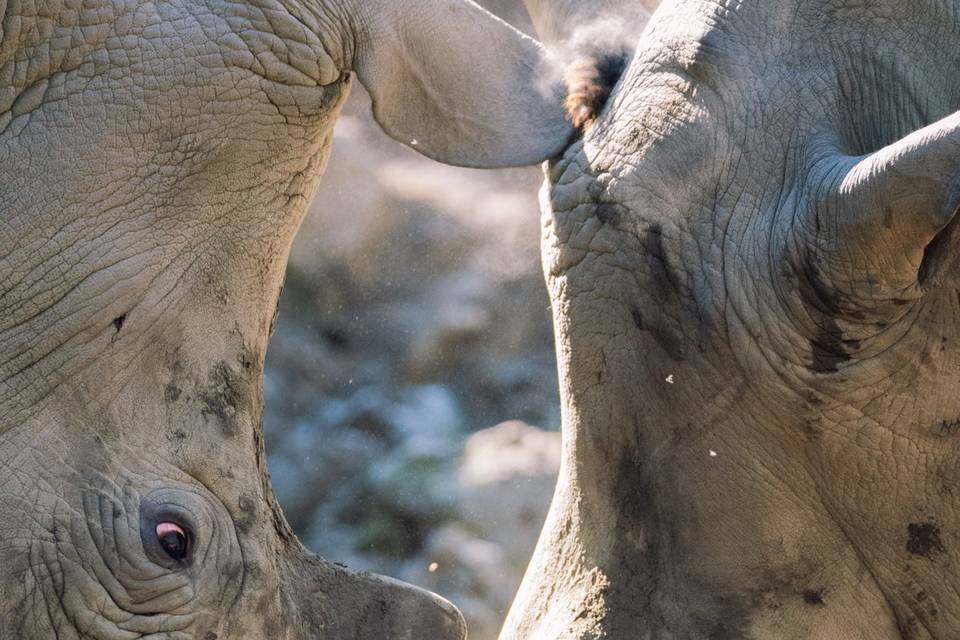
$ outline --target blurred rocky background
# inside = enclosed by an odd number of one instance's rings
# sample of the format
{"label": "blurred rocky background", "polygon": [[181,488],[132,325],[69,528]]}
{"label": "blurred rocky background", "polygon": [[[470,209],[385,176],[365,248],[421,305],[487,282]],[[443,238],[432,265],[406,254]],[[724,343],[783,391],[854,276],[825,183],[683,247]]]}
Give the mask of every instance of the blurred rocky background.
{"label": "blurred rocky background", "polygon": [[[540,222],[537,195],[542,176],[539,168],[486,172],[446,167],[423,158],[386,137],[371,119],[368,99],[359,84],[337,125],[331,162],[292,252],[278,324],[267,359],[265,422],[272,480],[289,519],[306,545],[328,559],[404,579],[441,593],[465,612],[473,640],[494,639],[521,578],[549,504],[559,463],[559,409],[550,312],[539,260]],[[522,28],[528,28],[520,0],[491,0],[485,5]]]}

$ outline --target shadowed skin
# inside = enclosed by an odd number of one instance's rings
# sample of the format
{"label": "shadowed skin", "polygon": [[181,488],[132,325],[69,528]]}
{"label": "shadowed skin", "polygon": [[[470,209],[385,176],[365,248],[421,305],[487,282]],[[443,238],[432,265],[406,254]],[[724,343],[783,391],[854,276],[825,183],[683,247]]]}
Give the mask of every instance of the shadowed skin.
{"label": "shadowed skin", "polygon": [[[671,0],[655,12],[623,77],[582,139],[549,165],[544,197],[544,267],[553,303],[563,407],[564,459],[554,502],[533,561],[502,632],[502,640],[954,640],[960,625],[960,288],[957,248],[960,231],[960,1],[812,0],[721,2]],[[588,80],[573,103],[585,124],[597,110],[584,107],[598,91]],[[556,0],[559,15],[580,4]],[[558,33],[557,20],[534,20]]]}

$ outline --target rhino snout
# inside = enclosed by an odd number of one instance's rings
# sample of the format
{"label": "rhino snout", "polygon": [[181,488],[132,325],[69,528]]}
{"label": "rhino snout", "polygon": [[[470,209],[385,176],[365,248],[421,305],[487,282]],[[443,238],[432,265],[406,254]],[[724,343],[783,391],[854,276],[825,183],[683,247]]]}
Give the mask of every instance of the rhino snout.
{"label": "rhino snout", "polygon": [[425,590],[386,578],[377,577],[383,583],[384,595],[383,600],[389,604],[385,627],[400,631],[394,637],[398,640],[466,640],[467,632],[465,620],[457,608],[445,599]]}
{"label": "rhino snout", "polygon": [[298,640],[331,640],[345,638],[356,640],[467,640],[467,629],[463,616],[450,602],[426,590],[384,576],[351,570],[341,565],[328,562],[314,555],[301,552],[296,555],[289,585],[299,606],[301,622]]}

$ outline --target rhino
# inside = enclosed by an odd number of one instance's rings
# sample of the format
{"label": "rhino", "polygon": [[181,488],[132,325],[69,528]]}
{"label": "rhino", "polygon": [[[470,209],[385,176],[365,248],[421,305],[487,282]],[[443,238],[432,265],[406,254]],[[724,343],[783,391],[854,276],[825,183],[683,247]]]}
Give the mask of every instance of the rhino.
{"label": "rhino", "polygon": [[547,59],[541,46],[468,0],[243,0],[52,0],[40,2],[0,0],[0,552],[0,638],[7,640],[184,640],[463,639],[462,616],[440,597],[385,578],[350,570],[307,553],[290,530],[271,489],[265,461],[261,413],[263,364],[290,245],[327,160],[334,122],[356,76],[372,97],[376,119],[390,135],[427,156],[453,164],[488,168],[536,163],[561,151],[574,131],[562,108],[562,91],[539,75]]}
{"label": "rhino", "polygon": [[[626,69],[603,108],[587,101],[583,136],[547,165],[543,199],[543,266],[552,299],[563,408],[563,464],[550,515],[500,640],[808,640],[946,640],[960,633],[960,268],[956,247],[960,239],[960,3],[955,0],[737,0],[665,0],[636,39]],[[528,0],[544,39],[574,37],[591,3]]]}

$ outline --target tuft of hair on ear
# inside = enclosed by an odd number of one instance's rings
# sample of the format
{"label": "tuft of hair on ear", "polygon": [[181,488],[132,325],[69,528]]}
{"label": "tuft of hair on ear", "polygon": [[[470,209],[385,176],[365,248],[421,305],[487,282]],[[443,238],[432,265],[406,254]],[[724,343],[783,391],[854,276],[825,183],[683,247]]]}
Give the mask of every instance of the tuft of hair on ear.
{"label": "tuft of hair on ear", "polygon": [[605,55],[590,55],[581,57],[568,66],[564,75],[567,92],[565,107],[568,119],[582,133],[588,131],[598,118],[626,67],[627,54],[621,53]]}

